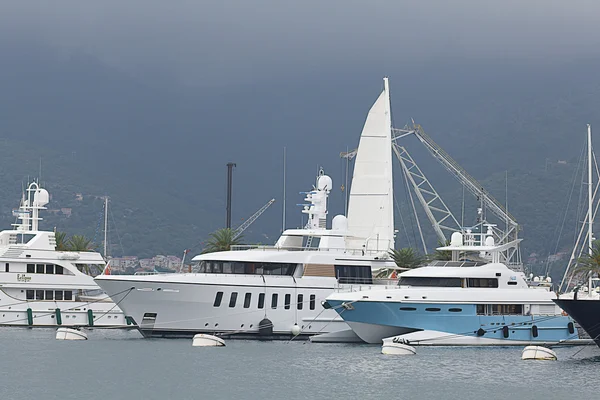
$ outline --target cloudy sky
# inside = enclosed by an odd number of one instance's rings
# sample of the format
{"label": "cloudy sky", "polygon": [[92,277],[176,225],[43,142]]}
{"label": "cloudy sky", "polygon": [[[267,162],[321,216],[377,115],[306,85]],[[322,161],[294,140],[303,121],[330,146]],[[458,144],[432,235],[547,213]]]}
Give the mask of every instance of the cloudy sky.
{"label": "cloudy sky", "polygon": [[84,51],[96,56],[106,63],[143,76],[159,75],[194,85],[219,85],[234,82],[245,83],[265,79],[285,79],[365,66],[382,72],[405,64],[420,65],[451,58],[514,60],[521,62],[564,62],[572,59],[598,55],[600,47],[600,2],[593,0],[564,1],[560,0],[454,1],[348,0],[312,1],[260,0],[256,1],[238,0],[212,1],[192,0],[166,1],[148,0],[107,0],[92,2],[76,0],[33,1],[5,0],[0,3],[0,33],[5,37],[27,37],[49,43],[65,51]]}

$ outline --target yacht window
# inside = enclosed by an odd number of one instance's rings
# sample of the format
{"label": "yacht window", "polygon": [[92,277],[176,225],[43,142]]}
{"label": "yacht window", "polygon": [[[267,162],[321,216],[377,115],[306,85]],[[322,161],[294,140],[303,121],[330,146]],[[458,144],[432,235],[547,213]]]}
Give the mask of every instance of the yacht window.
{"label": "yacht window", "polygon": [[36,290],[35,293],[36,300],[44,300],[44,291],[42,290]]}
{"label": "yacht window", "polygon": [[435,277],[401,277],[398,284],[401,286],[414,286],[437,287],[461,287],[461,278]]}
{"label": "yacht window", "polygon": [[316,296],[313,294],[311,294],[310,297],[310,310],[315,310]]}
{"label": "yacht window", "polygon": [[27,273],[35,273],[35,264],[27,264]]}
{"label": "yacht window", "polygon": [[237,299],[238,292],[232,292],[230,297],[229,306],[231,308],[235,307]]}
{"label": "yacht window", "polygon": [[339,283],[342,284],[372,284],[372,274],[370,266],[357,266],[339,265],[335,265],[335,273]]}
{"label": "yacht window", "polygon": [[427,308],[424,310],[431,312],[438,312],[442,310],[439,308],[431,307],[433,308]]}
{"label": "yacht window", "polygon": [[275,292],[272,296],[271,308],[276,309],[277,307],[278,298],[278,294],[276,293]]}
{"label": "yacht window", "polygon": [[460,308],[449,308],[448,311],[451,312],[462,312],[462,309]]}
{"label": "yacht window", "polygon": [[211,261],[201,261],[194,271],[201,273],[225,273],[259,275],[283,275],[292,276],[296,268],[296,264],[288,263],[271,263],[245,262]]}
{"label": "yacht window", "polygon": [[416,311],[416,308],[414,307],[400,307],[399,310],[404,311]]}
{"label": "yacht window", "polygon": [[54,295],[55,299],[55,300],[62,301],[63,299],[63,291],[55,291]]}
{"label": "yacht window", "polygon": [[26,299],[29,300],[33,300],[34,298],[34,290],[26,290]]}
{"label": "yacht window", "polygon": [[64,291],[64,299],[65,301],[69,301],[72,300],[72,291]]}
{"label": "yacht window", "polygon": [[519,283],[515,281],[508,281],[507,284],[510,285],[516,285]]}
{"label": "yacht window", "polygon": [[258,307],[259,309],[263,309],[264,308],[265,294],[266,293],[260,293],[258,299]]}
{"label": "yacht window", "polygon": [[468,281],[468,287],[487,288],[498,288],[498,279],[496,278],[469,278]]}
{"label": "yacht window", "polygon": [[232,272],[232,266],[230,262],[223,262],[222,272],[226,274],[231,274]]}
{"label": "yacht window", "polygon": [[62,266],[56,265],[55,268],[55,274],[63,274],[63,268]]}
{"label": "yacht window", "polygon": [[297,308],[298,310],[302,310],[303,308],[303,294],[298,294],[297,301]]}
{"label": "yacht window", "polygon": [[45,293],[45,299],[48,300],[53,300],[53,291],[51,290],[46,290]]}
{"label": "yacht window", "polygon": [[9,272],[9,263],[6,263],[5,266],[5,272]]}
{"label": "yacht window", "polygon": [[219,307],[221,304],[222,299],[223,295],[223,292],[217,292],[216,295],[213,305],[215,307]]}
{"label": "yacht window", "polygon": [[290,309],[291,297],[291,295],[286,293],[284,303],[284,308],[286,309]]}
{"label": "yacht window", "polygon": [[245,295],[244,304],[244,308],[248,308],[250,307],[251,299],[251,293],[246,293]]}
{"label": "yacht window", "polygon": [[46,264],[45,271],[46,274],[54,274],[54,265],[52,264]]}
{"label": "yacht window", "polygon": [[45,269],[44,266],[44,264],[36,264],[36,273],[41,274],[43,274]]}

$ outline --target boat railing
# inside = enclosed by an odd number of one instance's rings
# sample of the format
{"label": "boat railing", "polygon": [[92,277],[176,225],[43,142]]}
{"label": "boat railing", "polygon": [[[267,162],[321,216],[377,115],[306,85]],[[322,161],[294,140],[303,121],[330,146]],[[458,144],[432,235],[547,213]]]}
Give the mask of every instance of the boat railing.
{"label": "boat railing", "polygon": [[369,250],[363,249],[341,248],[331,248],[309,247],[276,246],[270,245],[235,245],[230,247],[232,251],[254,250],[271,251],[309,251],[332,252],[354,255],[379,255],[377,254],[387,253],[387,250]]}
{"label": "boat railing", "polygon": [[360,278],[344,277],[338,279],[335,289],[338,292],[351,292],[369,290],[380,290],[385,289],[398,288],[398,279],[376,278]]}

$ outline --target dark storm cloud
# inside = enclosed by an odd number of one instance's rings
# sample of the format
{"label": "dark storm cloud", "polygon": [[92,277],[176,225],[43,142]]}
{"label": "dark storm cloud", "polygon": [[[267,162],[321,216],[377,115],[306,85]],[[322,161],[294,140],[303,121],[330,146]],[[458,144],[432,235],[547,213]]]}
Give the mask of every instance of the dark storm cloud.
{"label": "dark storm cloud", "polygon": [[133,71],[149,70],[177,77],[184,81],[202,84],[224,81],[242,82],[257,78],[281,77],[321,70],[335,70],[347,65],[388,67],[405,63],[424,63],[446,57],[516,59],[554,62],[597,52],[600,44],[600,1],[533,0],[529,1],[407,1],[393,0],[351,1],[285,1],[281,0],[247,1],[200,1],[108,0],[92,2],[76,0],[49,1],[4,1],[0,7],[0,32],[6,37],[28,34],[61,48],[84,50],[111,64]]}

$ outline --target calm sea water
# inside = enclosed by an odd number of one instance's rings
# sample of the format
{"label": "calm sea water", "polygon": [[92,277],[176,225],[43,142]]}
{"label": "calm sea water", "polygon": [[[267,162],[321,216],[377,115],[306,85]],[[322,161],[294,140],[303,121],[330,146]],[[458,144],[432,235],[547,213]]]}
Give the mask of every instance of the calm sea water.
{"label": "calm sea water", "polygon": [[2,360],[0,375],[0,399],[7,399],[323,399],[537,399],[600,398],[598,375],[600,368],[600,350],[593,346],[557,349],[559,361],[520,361],[521,348],[442,348],[420,347],[416,356],[381,356],[379,346],[332,344],[313,344],[306,342],[266,342],[229,340],[225,348],[191,348],[191,340],[142,339],[137,332],[88,331],[89,341],[56,341],[54,329],[36,329],[0,328],[0,356]]}

